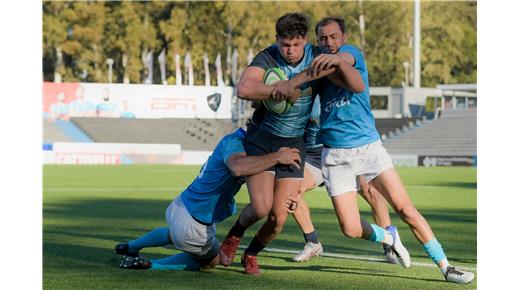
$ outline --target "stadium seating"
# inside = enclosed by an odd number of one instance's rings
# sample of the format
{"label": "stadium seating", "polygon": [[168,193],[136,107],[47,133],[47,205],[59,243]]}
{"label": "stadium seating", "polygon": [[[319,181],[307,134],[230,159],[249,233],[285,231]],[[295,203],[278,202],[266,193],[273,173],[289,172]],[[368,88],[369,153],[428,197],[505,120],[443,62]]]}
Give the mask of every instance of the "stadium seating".
{"label": "stadium seating", "polygon": [[47,143],[60,142],[73,142],[73,140],[58,127],[57,127],[55,123],[47,119],[43,118],[43,144]]}
{"label": "stadium seating", "polygon": [[[232,131],[234,127],[230,120],[186,119],[129,119],[107,118],[73,118],[70,120],[95,142],[120,143],[144,143],[167,144],[180,144],[184,150],[212,150],[222,136]],[[376,119],[376,126],[382,136],[390,134],[395,131],[419,122],[420,118],[404,118],[400,119]]]}
{"label": "stadium seating", "polygon": [[407,127],[414,126],[419,123],[422,119],[418,117],[414,117],[412,118],[401,118],[397,119],[391,118],[387,118],[375,119],[376,128],[380,134],[384,139],[394,131],[403,129],[403,127]]}
{"label": "stadium seating", "polygon": [[224,120],[214,119],[210,120],[202,119],[132,119],[106,118],[72,118],[71,120],[88,135],[95,142],[118,143],[142,143],[165,144],[180,144],[183,150],[213,150],[221,137],[233,131],[233,123],[229,120]]}
{"label": "stadium seating", "polygon": [[[94,142],[124,143],[180,144],[183,150],[212,150],[222,136],[233,131],[234,125],[230,120],[188,119],[130,119],[108,118],[74,118],[70,120]],[[445,110],[441,112],[440,118],[432,121],[426,121],[419,118],[385,119],[376,119],[376,127],[383,137],[385,146],[390,154],[409,154],[446,156],[455,155],[461,156],[476,155],[476,108],[466,110]],[[59,141],[75,142],[60,130],[56,125],[49,121],[44,120],[44,143]]]}
{"label": "stadium seating", "polygon": [[408,154],[427,155],[450,156],[467,156],[476,155],[477,151],[477,113],[476,109],[467,109],[463,110],[442,110],[439,118],[431,121],[423,122],[419,127],[411,128],[384,140],[385,147],[390,154]]}

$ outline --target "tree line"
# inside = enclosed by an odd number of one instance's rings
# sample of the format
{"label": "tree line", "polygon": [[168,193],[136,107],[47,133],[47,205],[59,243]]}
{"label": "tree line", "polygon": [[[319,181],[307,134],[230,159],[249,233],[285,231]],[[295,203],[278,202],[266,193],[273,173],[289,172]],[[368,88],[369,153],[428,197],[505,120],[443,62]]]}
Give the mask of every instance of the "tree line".
{"label": "tree line", "polygon": [[[209,55],[209,63],[212,85],[216,84],[215,62],[217,54],[222,55],[222,68],[225,83],[231,84],[231,60],[234,49],[238,51],[238,66],[243,69],[247,65],[249,53],[255,54],[275,41],[275,20],[287,12],[301,12],[307,15],[310,21],[309,42],[316,44],[314,25],[322,18],[328,16],[344,17],[346,24],[347,42],[361,48],[365,55],[370,76],[370,86],[400,86],[406,78],[403,63],[408,62],[412,68],[413,42],[413,2],[379,2],[358,0],[354,2],[242,2],[230,1],[208,2],[197,1],[107,2],[57,2],[43,1],[43,80],[52,82],[58,73],[66,82],[106,82],[108,78],[107,58],[113,59],[113,82],[143,83],[146,71],[143,59],[149,51],[154,55],[154,83],[161,83],[157,57],[162,50],[166,50],[166,71],[169,84],[175,84],[175,54],[179,54],[182,60],[189,51],[193,64],[195,85],[204,85],[204,54]],[[422,86],[431,87],[441,83],[461,83],[476,82],[477,66],[477,25],[476,2],[421,2],[421,44]]]}

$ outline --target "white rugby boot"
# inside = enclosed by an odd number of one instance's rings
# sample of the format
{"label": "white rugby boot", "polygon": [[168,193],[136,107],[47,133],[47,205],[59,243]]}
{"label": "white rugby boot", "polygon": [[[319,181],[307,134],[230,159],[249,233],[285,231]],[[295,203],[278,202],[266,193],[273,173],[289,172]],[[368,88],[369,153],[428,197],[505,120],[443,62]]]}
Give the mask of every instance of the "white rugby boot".
{"label": "white rugby boot", "polygon": [[407,250],[402,243],[400,239],[399,234],[397,230],[397,227],[391,225],[386,228],[390,233],[393,237],[394,242],[392,246],[389,247],[393,250],[393,251],[397,257],[399,262],[403,267],[408,268],[411,266],[411,261],[410,256]]}
{"label": "white rugby boot", "polygon": [[469,283],[474,280],[475,275],[471,272],[466,272],[451,266],[448,266],[444,274],[445,279],[448,283],[449,282],[460,284],[465,284]]}
{"label": "white rugby boot", "polygon": [[317,244],[311,242],[307,242],[302,251],[295,256],[293,257],[293,261],[298,262],[304,262],[309,261],[311,257],[320,255],[323,253],[323,249],[321,243],[317,243]]}

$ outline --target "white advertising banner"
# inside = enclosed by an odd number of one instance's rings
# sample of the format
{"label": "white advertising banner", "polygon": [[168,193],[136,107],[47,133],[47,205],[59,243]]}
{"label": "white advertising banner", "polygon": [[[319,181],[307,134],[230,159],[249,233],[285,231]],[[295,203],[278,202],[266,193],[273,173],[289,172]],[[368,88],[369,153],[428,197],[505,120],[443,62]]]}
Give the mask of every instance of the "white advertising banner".
{"label": "white advertising banner", "polygon": [[69,113],[69,117],[96,117],[165,118],[188,118],[231,119],[231,98],[233,91],[232,87],[222,86],[181,86],[159,85],[129,84],[79,83],[57,83],[45,82],[43,86],[44,101],[43,108],[44,114],[51,116],[59,109],[61,115]]}
{"label": "white advertising banner", "polygon": [[117,143],[83,143],[61,142],[55,142],[52,147],[52,151],[44,151],[44,164],[123,164],[146,163],[178,163],[179,158],[181,158],[181,146],[178,144],[139,144]]}
{"label": "white advertising banner", "polygon": [[392,154],[391,157],[395,167],[417,167],[418,165],[418,155],[406,154]]}

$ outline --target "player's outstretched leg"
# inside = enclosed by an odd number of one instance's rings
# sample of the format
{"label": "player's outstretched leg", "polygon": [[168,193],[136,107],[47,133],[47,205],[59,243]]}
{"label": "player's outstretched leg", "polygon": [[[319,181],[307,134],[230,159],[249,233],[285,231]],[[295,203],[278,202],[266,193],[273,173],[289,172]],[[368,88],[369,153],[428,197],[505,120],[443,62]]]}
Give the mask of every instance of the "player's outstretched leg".
{"label": "player's outstretched leg", "polygon": [[265,247],[269,242],[273,241],[283,228],[288,215],[287,209],[285,204],[289,196],[294,196],[297,194],[300,184],[300,180],[292,178],[277,179],[274,190],[274,197],[271,210],[263,225],[260,228],[248,247],[245,249],[242,261],[244,268],[244,273],[252,275],[260,275],[260,270],[257,261],[257,256]]}
{"label": "player's outstretched leg", "polygon": [[[256,219],[257,214],[252,204],[247,204],[234,225],[229,231],[227,235],[223,241],[220,246],[218,258],[221,265],[227,267],[233,262],[241,240],[244,235],[246,230],[250,224],[246,226],[242,225],[241,220],[252,220]],[[251,217],[253,218],[246,218]]]}
{"label": "player's outstretched leg", "polygon": [[[304,262],[309,261],[312,257],[317,256],[323,253],[323,248],[320,242],[316,231],[312,222],[309,208],[303,197],[304,193],[316,187],[316,178],[311,171],[312,165],[306,164],[304,170],[304,177],[299,190],[300,199],[298,202],[298,207],[292,214],[295,220],[300,227],[304,236],[305,244],[303,250],[301,251],[293,257],[293,261],[298,262]],[[321,177],[321,170],[315,168],[319,173],[319,177]]]}
{"label": "player's outstretched leg", "polygon": [[170,237],[170,230],[166,226],[161,228],[157,228],[151,231],[137,239],[129,241],[125,243],[121,243],[116,245],[114,250],[116,254],[123,255],[131,257],[138,257],[139,252],[142,248],[149,247],[153,247],[164,246],[172,243]]}
{"label": "player's outstretched leg", "polygon": [[457,269],[450,265],[442,247],[435,237],[427,221],[418,211],[413,204],[406,191],[394,167],[386,170],[374,179],[374,184],[392,206],[394,210],[400,217],[403,221],[407,223],[418,241],[422,243],[425,251],[435,264],[438,266],[446,281],[460,284],[469,283],[475,278],[473,273],[464,271]]}
{"label": "player's outstretched leg", "polygon": [[122,260],[120,264],[120,268],[126,269],[141,270],[167,270],[190,271],[199,271],[203,265],[199,261],[193,258],[190,254],[186,253],[180,253],[175,255],[159,259],[148,259],[140,255],[135,257],[127,256],[123,256]]}
{"label": "player's outstretched leg", "polygon": [[441,245],[435,237],[433,239],[424,244],[423,248],[428,255],[439,267],[446,281],[459,284],[463,284],[470,283],[474,278],[474,273],[461,270],[454,267],[450,265]]}
{"label": "player's outstretched leg", "polygon": [[[373,218],[376,224],[388,230],[392,227],[386,200],[378,190],[374,186],[369,184],[364,176],[362,175],[357,176],[360,188],[358,192],[365,200],[370,205],[372,213]],[[393,264],[399,264],[398,258],[392,247],[383,243],[382,245],[384,254],[388,263]]]}
{"label": "player's outstretched leg", "polygon": [[309,261],[312,257],[317,256],[323,253],[323,249],[322,245],[319,240],[317,232],[315,230],[310,217],[310,211],[305,201],[302,196],[298,204],[298,207],[293,214],[293,216],[299,225],[303,232],[305,243],[303,250],[293,257],[293,261],[298,262],[304,262]]}
{"label": "player's outstretched leg", "polygon": [[175,255],[159,259],[155,259],[151,260],[152,264],[150,270],[170,270],[193,271],[199,271],[203,265],[200,262],[187,253],[180,253]]}
{"label": "player's outstretched leg", "polygon": [[383,243],[391,247],[396,254],[401,265],[406,268],[410,267],[411,263],[410,255],[402,243],[396,229],[388,230],[374,224],[370,224],[362,219],[361,219],[357,205],[356,198],[356,192],[348,192],[346,193],[332,196],[332,202],[343,233],[350,238],[360,238],[379,243]]}
{"label": "player's outstretched leg", "polygon": [[247,184],[251,203],[247,205],[242,211],[236,223],[230,230],[220,247],[219,254],[219,261],[223,266],[228,267],[233,261],[242,238],[247,228],[259,220],[267,216],[271,209],[273,202],[274,175],[271,172],[265,171],[264,172],[251,176],[247,177]]}

